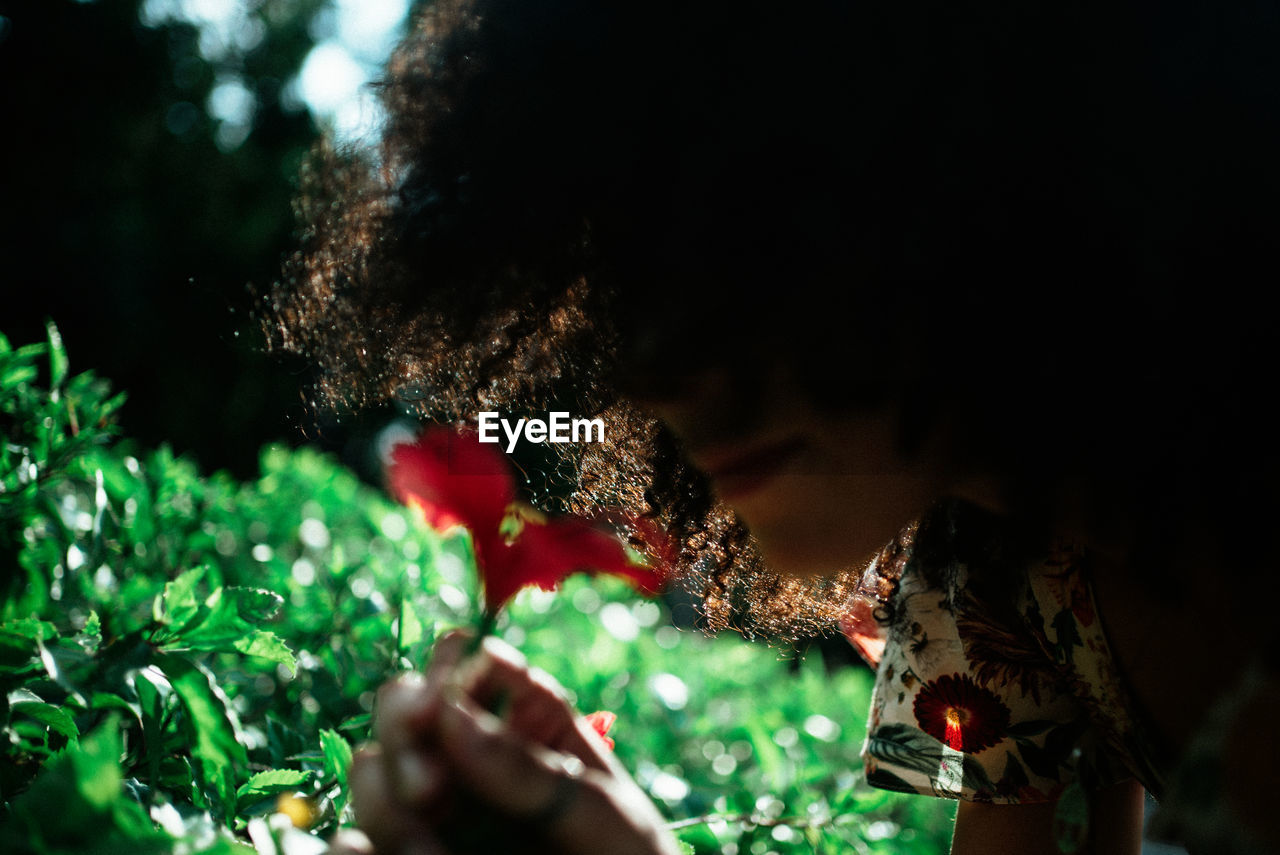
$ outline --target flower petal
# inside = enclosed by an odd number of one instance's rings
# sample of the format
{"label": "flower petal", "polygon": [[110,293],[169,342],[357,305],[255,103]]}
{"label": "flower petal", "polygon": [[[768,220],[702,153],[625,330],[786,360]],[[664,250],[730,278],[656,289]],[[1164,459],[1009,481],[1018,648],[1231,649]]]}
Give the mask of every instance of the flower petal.
{"label": "flower petal", "polygon": [[515,499],[515,489],[508,465],[498,447],[480,443],[476,431],[436,427],[422,431],[416,442],[396,445],[391,451],[387,477],[392,492],[404,504],[418,508],[432,527],[444,531],[459,525],[469,528],[477,538],[497,529],[508,507]]}
{"label": "flower petal", "polygon": [[970,675],[957,673],[943,676],[924,684],[914,700],[913,711],[920,729],[952,748],[970,753],[978,753],[997,744],[1005,737],[1010,721],[1010,710],[994,692],[977,684]]}
{"label": "flower petal", "polygon": [[[414,442],[395,445],[386,474],[392,491],[401,502],[419,509],[429,524],[442,531],[459,526],[469,529],[488,611],[495,614],[522,586],[533,585],[550,590],[575,571],[610,573],[627,579],[642,593],[653,594],[660,590],[665,580],[666,554],[660,555],[661,570],[633,563],[619,539],[576,517],[549,518],[515,502],[515,486],[507,462],[498,447],[480,443],[477,432],[438,427],[425,430]],[[650,547],[664,543],[657,525],[648,520],[642,525],[629,525]]]}
{"label": "flower petal", "polygon": [[604,741],[608,748],[613,749],[615,745],[615,741],[607,735],[617,718],[616,714],[608,711],[597,711],[584,716],[587,722]]}
{"label": "flower petal", "polygon": [[521,587],[534,584],[545,590],[552,590],[574,572],[606,573],[628,579],[640,592],[652,595],[662,589],[663,575],[648,567],[632,563],[618,538],[595,528],[578,517],[558,517],[540,523],[526,522],[514,543],[491,543],[486,550],[486,565],[483,572],[487,608],[498,609]]}

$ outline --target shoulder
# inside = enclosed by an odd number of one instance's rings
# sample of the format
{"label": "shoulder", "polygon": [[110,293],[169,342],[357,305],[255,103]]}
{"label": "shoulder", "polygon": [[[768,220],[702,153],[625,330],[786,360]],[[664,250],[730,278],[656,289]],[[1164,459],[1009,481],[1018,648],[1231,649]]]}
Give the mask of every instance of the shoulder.
{"label": "shoulder", "polygon": [[1079,648],[1092,650],[1083,630],[1095,625],[1087,583],[1073,554],[1066,551],[1039,562],[1014,564],[1013,551],[991,541],[987,532],[956,533],[921,550],[918,535],[910,544],[888,601],[874,611],[881,647],[864,757],[872,785],[974,801],[1010,803],[1051,801],[1082,776],[1100,785],[1126,779],[1130,772],[1098,720],[1088,683],[1078,681],[1067,662],[1087,659]]}

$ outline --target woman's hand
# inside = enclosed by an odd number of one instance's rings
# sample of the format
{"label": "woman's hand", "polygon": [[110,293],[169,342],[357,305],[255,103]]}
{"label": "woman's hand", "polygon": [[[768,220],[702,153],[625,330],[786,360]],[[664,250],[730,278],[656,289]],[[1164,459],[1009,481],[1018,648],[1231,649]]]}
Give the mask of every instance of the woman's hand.
{"label": "woman's hand", "polygon": [[503,834],[502,851],[666,855],[680,851],[658,812],[589,725],[569,707],[562,690],[548,674],[527,667],[517,650],[491,637],[473,657],[463,657],[471,639],[457,632],[438,642],[428,672],[392,681],[380,690],[374,725],[375,743],[357,753],[350,778],[356,820],[363,834],[340,833],[331,851],[361,855],[461,855],[469,840]]}

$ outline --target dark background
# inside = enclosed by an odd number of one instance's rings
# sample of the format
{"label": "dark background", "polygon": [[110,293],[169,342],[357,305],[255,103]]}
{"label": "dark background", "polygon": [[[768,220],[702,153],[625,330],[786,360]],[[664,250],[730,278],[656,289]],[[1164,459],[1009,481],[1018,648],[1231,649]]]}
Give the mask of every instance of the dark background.
{"label": "dark background", "polygon": [[[347,428],[319,424],[302,399],[308,367],[265,354],[250,287],[267,288],[294,242],[291,203],[302,158],[319,135],[308,109],[285,96],[285,88],[322,32],[315,22],[329,0],[250,0],[251,19],[262,38],[249,49],[233,47],[212,61],[200,53],[198,28],[183,22],[142,23],[143,0],[0,0],[0,329],[15,346],[44,339],[46,317],[58,323],[75,372],[92,369],[129,393],[122,417],[124,434],[152,447],[163,442],[196,458],[205,471],[223,467],[243,477],[256,472],[258,449],[267,440],[341,445]],[[241,78],[257,103],[248,132],[239,145],[219,144],[219,122],[205,107],[215,82],[230,75]]]}

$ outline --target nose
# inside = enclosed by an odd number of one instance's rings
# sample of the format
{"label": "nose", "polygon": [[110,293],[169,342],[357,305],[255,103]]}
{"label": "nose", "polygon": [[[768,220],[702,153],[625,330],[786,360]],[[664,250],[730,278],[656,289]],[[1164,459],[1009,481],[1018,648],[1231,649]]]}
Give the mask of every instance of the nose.
{"label": "nose", "polygon": [[736,368],[721,364],[665,378],[651,377],[644,384],[636,383],[628,396],[634,403],[667,425],[679,440],[686,454],[696,459],[707,453],[738,445],[759,435],[780,415],[772,404],[772,383],[769,376],[743,366]]}
{"label": "nose", "polygon": [[619,382],[619,387],[630,401],[665,423],[683,438],[695,431],[695,426],[707,423],[707,411],[722,409],[727,405],[728,390],[732,384],[728,372],[723,368],[709,368],[697,370],[685,367],[672,370],[660,370],[655,368],[645,371],[632,370]]}

